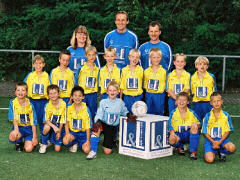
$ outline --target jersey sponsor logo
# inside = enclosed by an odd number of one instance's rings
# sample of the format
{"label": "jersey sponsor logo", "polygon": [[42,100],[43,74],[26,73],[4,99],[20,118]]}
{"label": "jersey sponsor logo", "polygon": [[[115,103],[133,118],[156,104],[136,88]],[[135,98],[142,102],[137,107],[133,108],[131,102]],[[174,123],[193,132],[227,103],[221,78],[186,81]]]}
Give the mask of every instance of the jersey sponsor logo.
{"label": "jersey sponsor logo", "polygon": [[82,129],[82,120],[80,119],[72,119],[72,128],[76,130]]}
{"label": "jersey sponsor logo", "polygon": [[174,84],[174,92],[175,94],[179,94],[183,89],[184,88],[184,84]]}
{"label": "jersey sponsor logo", "polygon": [[138,79],[136,78],[128,78],[127,81],[127,89],[138,89]]}
{"label": "jersey sponsor logo", "polygon": [[107,120],[107,124],[113,124],[118,120],[120,116],[117,114],[111,113],[107,113],[107,118],[106,116]]}
{"label": "jersey sponsor logo", "polygon": [[76,70],[81,66],[83,66],[85,61],[87,61],[83,58],[79,59],[78,58],[74,58],[74,67],[73,65],[74,70]]}
{"label": "jersey sponsor logo", "polygon": [[222,138],[222,128],[220,127],[212,127],[211,130],[211,138]]}
{"label": "jersey sponsor logo", "polygon": [[94,88],[96,83],[96,78],[94,77],[86,77],[86,87]]}
{"label": "jersey sponsor logo", "polygon": [[148,89],[151,90],[157,91],[159,86],[159,80],[151,79],[148,81]]}
{"label": "jersey sponsor logo", "polygon": [[105,79],[104,82],[104,89],[107,89],[107,87],[110,81],[113,81],[115,79]]}
{"label": "jersey sponsor logo", "polygon": [[155,122],[151,122],[150,125],[150,151],[160,150],[166,148],[170,147],[168,140],[168,122],[166,121],[159,121]]}
{"label": "jersey sponsor logo", "polygon": [[57,127],[59,125],[61,117],[61,115],[52,115],[50,120],[52,124],[56,125]]}
{"label": "jersey sponsor logo", "polygon": [[21,124],[26,124],[30,122],[29,115],[30,114],[19,114],[19,119]]}
{"label": "jersey sponsor logo", "polygon": [[66,91],[67,89],[67,80],[58,80],[58,84],[60,91]]}
{"label": "jersey sponsor logo", "polygon": [[132,122],[127,122],[125,119],[123,122],[122,120],[123,126],[123,132],[121,133],[125,134],[122,136],[122,145],[128,147],[141,150],[145,150],[145,136],[146,122],[142,121]]}
{"label": "jersey sponsor logo", "polygon": [[196,92],[197,96],[197,97],[201,98],[202,97],[206,97],[207,95],[207,87],[203,86],[199,86],[198,88],[197,86],[197,94]]}
{"label": "jersey sponsor logo", "polygon": [[44,93],[44,85],[42,84],[33,84],[32,93],[32,94],[43,95]]}
{"label": "jersey sponsor logo", "polygon": [[117,56],[117,60],[118,59],[124,60],[125,59],[125,55],[126,51],[125,48],[117,47],[119,48],[114,48]]}
{"label": "jersey sponsor logo", "polygon": [[179,133],[187,131],[190,129],[190,126],[178,126],[178,131]]}

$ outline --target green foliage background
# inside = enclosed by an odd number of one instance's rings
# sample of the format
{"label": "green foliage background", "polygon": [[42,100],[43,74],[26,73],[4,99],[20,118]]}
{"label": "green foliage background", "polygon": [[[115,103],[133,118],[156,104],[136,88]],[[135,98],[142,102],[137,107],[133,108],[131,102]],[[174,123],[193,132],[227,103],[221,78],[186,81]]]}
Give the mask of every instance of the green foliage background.
{"label": "green foliage background", "polygon": [[[140,0],[131,0],[127,1],[121,0],[116,1],[112,0],[83,0],[79,1],[75,0],[56,1],[52,0],[25,0],[21,1],[13,0],[2,0],[5,6],[5,11],[0,13],[0,49],[26,49],[49,50],[60,50],[69,46],[72,33],[75,28],[81,24],[86,26],[89,31],[93,45],[97,47],[98,51],[103,51],[103,41],[105,34],[115,28],[114,19],[115,13],[119,10],[126,10],[129,14],[130,22],[128,27],[138,35],[140,44],[149,40],[147,33],[149,21],[158,20],[162,25],[162,29],[161,40],[165,41],[172,47],[173,53],[182,52],[186,54],[213,54],[236,55],[240,55],[240,30],[238,25],[240,21],[240,0],[212,0],[211,2],[203,0],[189,0],[185,1],[179,0],[148,1]],[[0,53],[0,79],[5,80],[21,80],[31,68],[30,60],[32,55],[19,53]],[[240,84],[237,79],[240,75],[240,59],[228,59],[226,79],[227,85],[233,81],[237,82],[232,85],[239,86]],[[209,71],[215,74],[220,82],[222,75],[222,60],[211,58]],[[57,65],[57,55],[43,54],[47,62],[47,71]],[[193,58],[189,58],[187,69],[190,73],[194,73]]]}

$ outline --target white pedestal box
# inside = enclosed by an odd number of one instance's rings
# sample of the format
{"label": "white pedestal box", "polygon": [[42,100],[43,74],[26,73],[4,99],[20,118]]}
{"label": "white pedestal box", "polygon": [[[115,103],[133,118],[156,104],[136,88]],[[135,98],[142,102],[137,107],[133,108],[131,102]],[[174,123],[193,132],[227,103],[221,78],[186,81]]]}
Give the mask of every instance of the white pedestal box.
{"label": "white pedestal box", "polygon": [[119,138],[119,153],[122,154],[140,158],[145,159],[150,159],[168,156],[172,155],[172,148],[169,144],[168,139],[168,117],[164,116],[154,115],[150,114],[146,114],[146,115],[142,117],[138,117],[136,122],[127,122],[125,117],[121,117],[120,121]]}

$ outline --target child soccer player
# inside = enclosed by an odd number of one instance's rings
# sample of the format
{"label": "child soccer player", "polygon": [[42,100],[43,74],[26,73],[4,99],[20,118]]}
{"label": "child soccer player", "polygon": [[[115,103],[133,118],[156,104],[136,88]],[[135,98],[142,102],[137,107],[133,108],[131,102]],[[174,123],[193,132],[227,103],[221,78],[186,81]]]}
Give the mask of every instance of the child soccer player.
{"label": "child soccer player", "polygon": [[175,147],[178,148],[178,153],[181,155],[185,155],[185,151],[183,149],[183,144],[188,143],[189,143],[190,147],[189,152],[190,150],[190,159],[195,160],[197,160],[197,152],[199,141],[199,133],[198,129],[200,128],[200,123],[198,118],[196,114],[190,109],[186,106],[189,104],[190,98],[187,92],[181,92],[177,95],[176,100],[177,108],[172,111],[169,118],[169,130],[170,132],[169,143]]}
{"label": "child soccer player", "polygon": [[77,71],[75,78],[75,82],[84,89],[85,97],[84,102],[86,102],[88,108],[90,109],[91,115],[93,117],[95,116],[97,109],[97,101],[98,83],[99,69],[95,64],[94,62],[97,54],[97,50],[94,46],[90,46],[86,48],[86,55],[87,61],[82,67],[81,65]]}
{"label": "child soccer player", "polygon": [[70,52],[67,50],[62,50],[59,55],[59,61],[60,65],[52,70],[50,76],[52,84],[58,85],[60,90],[60,98],[61,98],[67,103],[68,103],[70,99],[70,95],[71,91],[74,86],[74,75],[72,71],[68,68],[69,61],[71,56]]}
{"label": "child soccer player", "polygon": [[62,129],[64,124],[66,123],[66,103],[61,99],[59,99],[60,92],[58,86],[53,84],[54,85],[49,85],[47,88],[48,98],[49,96],[49,102],[46,104],[45,109],[44,118],[43,123],[44,121],[44,127],[43,132],[41,136],[42,142],[39,152],[40,154],[46,153],[46,150],[48,145],[48,141],[49,139],[52,144],[55,144],[55,151],[58,152],[60,151],[62,143],[63,133]]}
{"label": "child soccer player", "polygon": [[101,95],[102,93],[101,99],[106,99],[108,96],[106,92],[107,92],[107,86],[110,81],[115,80],[119,85],[120,81],[120,69],[116,66],[118,65],[114,64],[114,60],[116,57],[116,53],[114,48],[110,47],[109,47],[105,49],[105,53],[104,58],[105,59],[107,63],[106,64],[102,69],[101,67],[100,74],[100,79]]}
{"label": "child soccer player", "polygon": [[122,69],[121,79],[120,92],[120,98],[124,100],[126,106],[129,112],[132,112],[131,108],[134,103],[134,102],[142,100],[143,96],[142,81],[143,83],[143,68],[138,65],[138,63],[140,59],[140,52],[136,49],[132,49],[129,53],[129,57],[130,65],[128,65]]}
{"label": "child soccer player", "polygon": [[68,106],[67,111],[67,121],[65,127],[65,135],[63,138],[63,144],[70,148],[69,151],[72,152],[77,152],[77,147],[81,148],[84,153],[89,153],[90,151],[90,138],[91,118],[86,103],[82,102],[84,98],[84,92],[83,88],[79,86],[75,86],[72,90],[71,93],[71,97],[73,101],[72,105]]}
{"label": "child soccer player", "polygon": [[217,91],[215,76],[212,74],[207,72],[209,61],[206,57],[202,56],[199,56],[195,61],[195,66],[197,70],[193,75],[191,78],[191,89],[193,96],[193,109],[196,113],[200,119],[202,121],[205,116],[212,108],[209,101],[210,101],[210,96],[213,92]]}
{"label": "child soccer player", "polygon": [[144,71],[144,87],[146,90],[146,96],[145,96],[148,109],[148,113],[152,114],[163,115],[164,111],[165,97],[165,92],[164,92],[166,84],[166,71],[160,64],[162,56],[161,50],[158,48],[153,48],[150,50],[149,57],[152,64],[152,65]]}
{"label": "child soccer player", "polygon": [[189,95],[190,91],[190,73],[186,72],[184,68],[186,64],[186,55],[185,55],[182,53],[180,53],[175,54],[173,63],[175,66],[175,70],[174,70],[170,73],[169,74],[167,80],[167,87],[166,87],[168,95],[169,95],[168,104],[169,114],[170,114],[172,110],[176,108],[175,102],[177,94],[178,94],[181,92],[187,92]]}
{"label": "child soccer player", "polygon": [[[32,152],[34,148],[38,143],[36,129],[37,122],[35,110],[33,106],[30,102],[26,97],[27,93],[27,84],[23,82],[21,82],[16,84],[15,92],[16,98],[10,100],[9,106],[8,119],[13,122],[13,127],[10,133],[9,137],[9,141],[16,144],[16,150],[20,152],[23,151],[23,145],[26,152]],[[24,143],[23,141],[24,138]]]}
{"label": "child soccer player", "polygon": [[28,88],[28,98],[29,96],[31,102],[34,106],[34,107],[37,111],[36,110],[38,124],[40,129],[40,133],[42,133],[43,129],[43,121],[44,107],[47,102],[47,87],[50,83],[49,76],[47,72],[43,71],[43,69],[45,66],[45,61],[43,57],[39,55],[34,56],[33,65],[35,71],[29,73],[24,80],[25,83],[26,81]]}
{"label": "child soccer player", "polygon": [[[112,81],[107,85],[107,90],[108,98],[106,99],[101,100],[100,103],[97,113],[94,120],[97,122],[101,121],[104,137],[103,145],[103,149],[105,154],[111,154],[113,147],[114,142],[116,133],[117,132],[117,128],[119,124],[120,116],[126,116],[128,112],[128,111],[124,103],[121,99],[117,98],[117,96],[119,92],[119,86],[117,82],[113,81]],[[97,151],[91,153],[91,156],[89,153],[89,158],[87,155],[87,159],[91,159],[91,157],[92,157],[96,157],[96,155]]]}
{"label": "child soccer player", "polygon": [[204,146],[205,154],[204,158],[207,163],[213,163],[215,158],[215,154],[218,153],[221,162],[222,161],[226,161],[226,154],[228,154],[233,153],[236,149],[235,145],[231,142],[230,142],[228,138],[230,134],[233,130],[233,126],[231,120],[231,119],[228,113],[223,111],[222,108],[223,101],[221,96],[218,92],[213,92],[210,98],[210,102],[213,107],[213,109],[208,113],[206,115],[203,122],[202,132],[205,136],[205,142]]}

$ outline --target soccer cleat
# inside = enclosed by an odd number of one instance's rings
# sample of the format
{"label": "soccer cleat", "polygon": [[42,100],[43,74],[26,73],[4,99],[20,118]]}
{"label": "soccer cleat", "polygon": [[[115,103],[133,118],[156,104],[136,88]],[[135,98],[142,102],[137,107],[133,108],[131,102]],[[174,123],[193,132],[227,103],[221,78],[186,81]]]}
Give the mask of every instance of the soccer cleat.
{"label": "soccer cleat", "polygon": [[24,143],[22,142],[20,143],[16,143],[15,146],[16,151],[21,152],[24,150]]}
{"label": "soccer cleat", "polygon": [[197,153],[196,152],[192,152],[190,155],[190,159],[193,160],[197,160]]}
{"label": "soccer cleat", "polygon": [[47,147],[50,147],[52,144],[48,139],[47,143],[48,143]]}
{"label": "soccer cleat", "polygon": [[73,153],[76,153],[77,152],[78,144],[75,144],[69,148],[69,151]]}
{"label": "soccer cleat", "polygon": [[226,162],[226,155],[222,153],[219,153],[219,158],[220,162]]}
{"label": "soccer cleat", "polygon": [[88,155],[86,157],[87,160],[91,160],[96,158],[96,152],[92,151],[90,151]]}
{"label": "soccer cleat", "polygon": [[179,156],[180,155],[185,155],[185,151],[181,148],[177,148]]}
{"label": "soccer cleat", "polygon": [[39,153],[43,154],[46,153],[47,145],[43,144],[41,144],[39,151]]}

